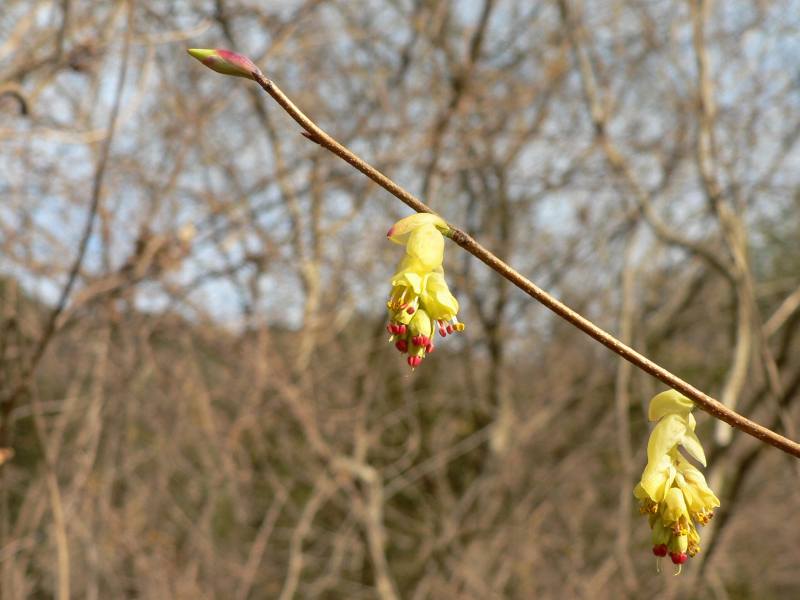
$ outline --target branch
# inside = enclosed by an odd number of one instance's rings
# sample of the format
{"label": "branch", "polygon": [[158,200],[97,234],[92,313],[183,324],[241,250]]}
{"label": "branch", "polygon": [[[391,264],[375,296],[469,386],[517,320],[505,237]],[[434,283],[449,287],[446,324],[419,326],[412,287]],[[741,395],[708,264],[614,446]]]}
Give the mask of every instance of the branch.
{"label": "branch", "polygon": [[[484,247],[467,233],[451,225],[448,236],[457,244],[534,299],[641,370],[655,377],[673,389],[683,394],[711,416],[791,455],[800,458],[800,444],[742,416],[633,349],[543,290]],[[417,212],[434,213],[426,204],[327,134],[296,106],[292,101],[273,81],[265,77],[249,59],[228,51],[190,50],[190,54],[211,68],[223,73],[252,79],[282,107],[304,130],[305,137],[335,154]]]}
{"label": "branch", "polygon": [[129,0],[126,29],[118,78],[115,89],[113,103],[108,119],[107,134],[100,149],[93,177],[90,201],[76,255],[74,259],[56,305],[49,314],[42,333],[27,362],[18,381],[5,396],[0,396],[0,446],[6,446],[9,439],[10,415],[19,398],[26,392],[40,362],[59,328],[61,317],[65,310],[83,264],[94,227],[95,220],[101,206],[104,179],[117,124],[128,66],[129,53],[132,40],[132,20],[135,0]]}

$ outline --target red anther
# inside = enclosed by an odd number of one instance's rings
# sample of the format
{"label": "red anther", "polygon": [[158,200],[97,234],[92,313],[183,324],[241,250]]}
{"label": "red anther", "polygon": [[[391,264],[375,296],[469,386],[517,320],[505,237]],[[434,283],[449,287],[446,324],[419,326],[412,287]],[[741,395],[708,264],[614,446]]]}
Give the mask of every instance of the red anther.
{"label": "red anther", "polygon": [[410,314],[414,314],[415,310],[416,309],[412,306],[409,306],[406,310],[407,314],[412,315]]}
{"label": "red anther", "polygon": [[433,352],[435,347],[434,346],[433,344],[429,342],[426,346],[426,353],[429,354]]}
{"label": "red anther", "polygon": [[408,344],[406,340],[402,339],[399,339],[395,344],[395,348],[402,353],[406,353],[408,349]]}
{"label": "red anther", "polygon": [[386,326],[387,332],[391,334],[395,334],[394,325],[390,323]]}
{"label": "red anther", "polygon": [[441,337],[446,337],[447,333],[445,329],[443,328],[439,328],[438,331]]}
{"label": "red anther", "polygon": [[654,555],[659,557],[663,557],[667,555],[668,551],[666,544],[661,544],[659,545],[655,545],[652,550]]}
{"label": "red anther", "polygon": [[398,325],[397,326],[397,333],[401,335],[406,333],[406,327],[404,324],[400,324]]}
{"label": "red anther", "polygon": [[422,361],[422,357],[418,356],[409,356],[407,359],[407,363],[413,368],[414,368],[420,365]]}
{"label": "red anther", "polygon": [[673,563],[677,565],[681,565],[685,563],[688,557],[687,553],[681,552],[671,552],[670,557]]}
{"label": "red anther", "polygon": [[420,341],[419,345],[422,346],[427,346],[430,342],[430,338],[424,335],[419,335]]}
{"label": "red anther", "polygon": [[446,327],[446,330],[448,334],[452,334],[454,330],[451,324]]}
{"label": "red anther", "polygon": [[411,338],[411,343],[416,346],[420,346],[420,336],[418,335],[416,335]]}

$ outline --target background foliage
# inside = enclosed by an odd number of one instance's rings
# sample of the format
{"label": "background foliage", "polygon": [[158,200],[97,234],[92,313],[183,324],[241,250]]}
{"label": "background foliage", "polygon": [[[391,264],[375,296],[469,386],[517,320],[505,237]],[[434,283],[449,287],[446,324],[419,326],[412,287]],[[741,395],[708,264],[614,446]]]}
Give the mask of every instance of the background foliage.
{"label": "background foliage", "polygon": [[[797,71],[800,7],[794,0],[740,2],[452,0],[165,1],[4,0],[0,12],[0,344],[1,446],[15,453],[3,466],[0,493],[0,587],[7,598],[436,598],[788,598],[798,596],[798,468],[791,459],[697,415],[722,509],[704,533],[704,551],[676,578],[656,575],[645,520],[637,515],[631,491],[645,460],[645,401],[662,388],[536,305],[452,246],[446,259],[451,284],[462,303],[467,332],[442,344],[413,375],[385,340],[383,302],[399,251],[382,236],[404,207],[346,165],[298,135],[298,129],[254,84],[213,74],[185,55],[185,47],[230,47],[248,55],[322,126],[557,296],[668,368],[746,414],[797,439],[800,374],[800,216],[800,82]],[[94,191],[100,207],[65,310],[53,312],[73,266]]]}

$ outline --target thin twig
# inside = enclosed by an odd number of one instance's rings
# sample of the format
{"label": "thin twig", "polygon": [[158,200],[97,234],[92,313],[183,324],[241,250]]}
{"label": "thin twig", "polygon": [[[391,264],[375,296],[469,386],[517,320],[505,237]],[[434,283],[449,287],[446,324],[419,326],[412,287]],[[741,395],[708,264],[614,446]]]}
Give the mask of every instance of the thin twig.
{"label": "thin twig", "polygon": [[[630,519],[633,496],[630,491],[635,470],[632,446],[629,414],[630,402],[629,390],[633,369],[629,362],[621,360],[618,365],[615,383],[615,416],[617,431],[617,446],[623,475],[619,492],[617,555],[626,588],[631,594],[639,587],[630,552]],[[638,270],[633,261],[633,256],[639,229],[635,229],[627,241],[623,261],[623,268],[620,281],[622,294],[619,319],[619,335],[624,342],[629,343],[634,338],[635,302],[635,289]]]}
{"label": "thin twig", "polygon": [[[738,429],[793,456],[800,458],[800,444],[742,416],[625,344],[543,290],[484,247],[464,231],[451,225],[449,235],[453,241],[537,301],[641,370],[655,377],[670,387],[694,401],[702,410]],[[252,72],[252,78],[308,133],[306,137],[340,157],[417,212],[434,213],[426,204],[328,135],[297,107],[276,84],[259,72]]]}
{"label": "thin twig", "polygon": [[50,313],[46,322],[42,333],[21,374],[18,382],[5,397],[0,397],[0,446],[7,446],[10,426],[10,414],[18,401],[26,391],[35,372],[48,347],[59,327],[59,321],[65,310],[83,264],[98,212],[101,204],[104,178],[117,123],[128,65],[128,59],[132,36],[132,19],[134,0],[129,0],[127,28],[122,54],[118,79],[105,137],[94,173],[90,201],[77,254],[72,264],[65,284],[61,291],[58,301]]}

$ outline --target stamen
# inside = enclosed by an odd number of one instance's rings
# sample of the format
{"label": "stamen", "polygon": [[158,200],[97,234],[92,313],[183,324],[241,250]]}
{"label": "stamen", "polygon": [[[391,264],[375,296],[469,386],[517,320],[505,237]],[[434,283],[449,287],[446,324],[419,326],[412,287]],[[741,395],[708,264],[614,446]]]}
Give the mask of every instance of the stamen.
{"label": "stamen", "polygon": [[659,544],[652,547],[653,554],[658,557],[666,557],[668,550],[666,544]]}
{"label": "stamen", "polygon": [[412,369],[413,369],[420,365],[422,361],[422,357],[418,356],[410,356],[407,358],[407,362]]}
{"label": "stamen", "polygon": [[679,565],[679,566],[686,562],[688,557],[686,553],[682,552],[671,552],[670,557],[674,565]]}

